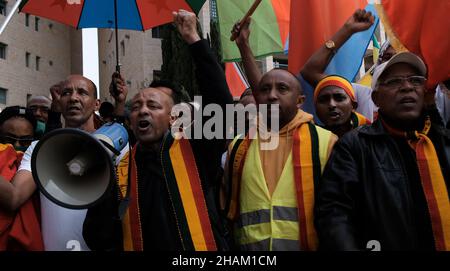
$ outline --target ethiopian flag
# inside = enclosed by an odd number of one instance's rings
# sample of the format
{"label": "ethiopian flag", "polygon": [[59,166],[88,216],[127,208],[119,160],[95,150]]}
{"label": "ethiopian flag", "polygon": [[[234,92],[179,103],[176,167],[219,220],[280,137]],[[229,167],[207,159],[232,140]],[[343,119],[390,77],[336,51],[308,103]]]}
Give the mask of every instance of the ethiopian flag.
{"label": "ethiopian flag", "polygon": [[[261,3],[252,16],[252,21],[250,27],[251,34],[250,37],[250,45],[256,58],[277,53],[283,53],[289,32],[290,4],[291,0],[266,0]],[[231,31],[235,23],[241,20],[254,2],[254,0],[216,0],[221,44],[223,61],[228,62],[232,62],[241,59],[239,51],[235,43],[230,41]]]}

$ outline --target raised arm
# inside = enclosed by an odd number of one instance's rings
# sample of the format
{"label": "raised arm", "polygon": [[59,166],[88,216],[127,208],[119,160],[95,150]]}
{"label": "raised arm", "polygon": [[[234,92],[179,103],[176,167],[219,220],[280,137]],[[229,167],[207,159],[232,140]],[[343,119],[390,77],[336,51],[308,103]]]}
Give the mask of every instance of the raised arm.
{"label": "raised arm", "polygon": [[197,31],[197,19],[194,13],[191,13],[181,9],[179,12],[174,12],[174,22],[176,25],[179,32],[184,40],[189,46],[191,54],[196,66],[196,71],[197,79],[202,96],[204,105],[212,103],[220,104],[223,108],[227,104],[232,103],[232,98],[226,82],[225,74],[222,68],[213,54],[206,41],[201,39]]}
{"label": "raised arm", "polygon": [[254,56],[249,43],[250,30],[249,27],[251,20],[250,16],[240,27],[239,23],[236,23],[233,28],[232,32],[237,37],[235,41],[239,49],[244,67],[245,73],[249,81],[250,87],[254,90],[256,90],[262,77],[262,74],[258,67]]}
{"label": "raised arm", "polygon": [[60,82],[57,84],[53,85],[50,89],[50,91],[52,98],[51,110],[49,111],[48,120],[46,126],[46,133],[56,129],[62,128],[61,116],[60,99],[62,88],[62,83],[64,82]]}
{"label": "raised arm", "polygon": [[355,33],[367,30],[371,27],[374,22],[374,18],[371,12],[367,12],[364,10],[358,9],[330,39],[334,44],[334,49],[331,42],[327,48],[326,44],[322,45],[309,59],[301,71],[302,77],[312,85],[316,86],[318,82],[326,76],[324,72],[327,66],[338,49],[342,47],[345,42]]}

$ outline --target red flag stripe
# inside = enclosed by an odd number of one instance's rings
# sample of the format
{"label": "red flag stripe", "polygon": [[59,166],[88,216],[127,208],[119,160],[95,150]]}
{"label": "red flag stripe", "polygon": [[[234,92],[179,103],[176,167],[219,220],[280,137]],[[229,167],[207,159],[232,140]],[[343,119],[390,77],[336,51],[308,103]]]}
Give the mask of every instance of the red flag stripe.
{"label": "red flag stripe", "polygon": [[189,179],[197,210],[205,239],[206,244],[208,251],[213,251],[217,249],[216,247],[215,240],[213,235],[207,208],[201,184],[201,181],[199,177],[194,155],[193,156],[192,150],[189,143],[187,139],[180,139],[180,147],[185,164]]}

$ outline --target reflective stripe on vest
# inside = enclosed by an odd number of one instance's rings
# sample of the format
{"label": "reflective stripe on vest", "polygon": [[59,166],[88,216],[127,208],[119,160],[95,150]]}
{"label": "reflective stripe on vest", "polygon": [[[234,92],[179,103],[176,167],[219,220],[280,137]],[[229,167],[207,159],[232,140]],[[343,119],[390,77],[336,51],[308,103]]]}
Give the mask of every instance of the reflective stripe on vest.
{"label": "reflective stripe on vest", "polygon": [[[240,184],[240,195],[239,200],[240,204],[236,235],[237,240],[242,250],[299,250],[299,232],[297,202],[294,179],[292,156],[292,151],[288,156],[277,186],[271,197],[268,191],[263,172],[258,148],[259,144],[258,139],[250,141],[242,172],[242,180]],[[315,126],[317,135],[318,143],[318,154],[320,162],[320,167],[319,171],[323,169],[327,160],[327,155],[329,143],[332,134],[328,131]],[[313,191],[306,193],[315,193]],[[240,161],[232,161],[235,163]]]}
{"label": "reflective stripe on vest", "polygon": [[[264,223],[268,223],[271,221],[270,217],[270,209],[265,209],[247,213],[241,214],[238,223],[238,227],[240,228],[251,225]],[[291,207],[273,206],[273,220],[295,221],[296,223],[298,220],[298,212],[297,208]]]}
{"label": "reflective stripe on vest", "polygon": [[[275,251],[298,251],[299,249],[298,240],[280,239],[274,239],[276,238],[272,239],[272,250]],[[270,238],[266,239],[258,242],[246,244],[240,246],[240,249],[244,251],[266,251],[270,250]]]}

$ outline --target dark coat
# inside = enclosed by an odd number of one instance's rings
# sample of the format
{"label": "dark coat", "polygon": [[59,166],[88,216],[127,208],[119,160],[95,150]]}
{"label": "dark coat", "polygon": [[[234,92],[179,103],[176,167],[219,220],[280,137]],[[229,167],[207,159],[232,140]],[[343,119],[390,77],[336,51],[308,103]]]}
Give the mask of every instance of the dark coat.
{"label": "dark coat", "polygon": [[[414,250],[421,249],[418,245],[418,236],[413,217],[415,212],[408,177],[408,169],[398,147],[394,140],[385,130],[379,119],[372,126],[362,126],[344,135],[336,144],[324,171],[315,205],[315,222],[321,248],[335,250],[358,250],[365,249],[368,241],[375,240],[380,242],[382,250]],[[433,124],[429,135],[435,146],[448,190],[450,175],[450,131]]]}
{"label": "dark coat", "polygon": [[[212,228],[218,249],[223,250],[228,250],[227,232],[219,213],[216,198],[219,184],[216,177],[220,168],[221,156],[225,149],[225,139],[215,139],[209,140],[203,139],[191,139],[190,143],[194,154],[208,210]],[[122,225],[118,217],[118,191],[116,186],[100,204],[89,209],[84,224],[83,235],[89,247],[94,250],[122,250]],[[202,96],[202,105],[205,106],[212,103],[218,104],[224,109],[226,104],[232,104],[232,98],[227,85],[224,72],[209,48],[207,41],[201,40],[189,46],[196,66],[196,72]],[[165,183],[162,171],[162,159],[153,157],[156,159],[145,161],[147,170],[152,167],[151,171],[154,175],[148,177],[148,181]],[[174,212],[168,206],[166,197],[167,191],[163,191],[158,199],[161,203],[160,207],[167,216],[173,216]],[[168,238],[167,242],[173,242],[173,238],[179,238],[178,232],[168,229],[165,233]],[[172,249],[181,250],[180,244],[175,243]],[[153,248],[158,249],[158,244],[151,244]],[[162,236],[159,243],[165,243]],[[150,221],[148,223],[158,223],[158,221]],[[168,218],[169,223],[174,218]],[[139,152],[139,143],[136,147]],[[146,247],[144,237],[144,250]],[[142,173],[138,172],[138,177]],[[144,233],[147,229],[142,229]]]}

